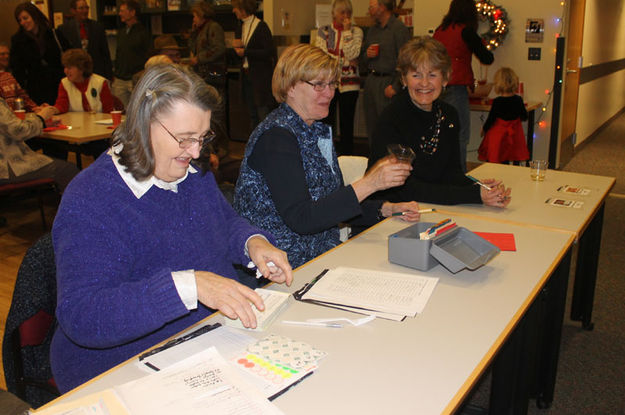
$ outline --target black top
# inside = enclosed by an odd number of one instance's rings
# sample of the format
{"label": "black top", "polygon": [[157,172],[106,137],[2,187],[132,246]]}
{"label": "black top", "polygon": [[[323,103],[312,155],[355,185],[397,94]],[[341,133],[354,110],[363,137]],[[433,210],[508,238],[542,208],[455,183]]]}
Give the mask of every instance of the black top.
{"label": "black top", "polygon": [[523,121],[527,120],[528,116],[522,97],[516,95],[507,97],[499,96],[494,99],[488,116],[483,127],[484,134],[494,125],[496,119],[499,118],[503,120],[510,121],[519,118]]}
{"label": "black top", "polygon": [[340,188],[325,198],[314,201],[309,194],[299,146],[296,137],[285,128],[275,127],[266,131],[258,140],[248,160],[249,167],[262,174],[267,183],[275,206],[285,224],[295,232],[301,234],[314,234],[335,226],[341,222],[349,221],[353,226],[372,225],[377,221],[377,212],[383,202],[378,200],[366,201],[361,205],[358,201],[352,187],[348,185]]}
{"label": "black top", "polygon": [[[111,80],[113,76],[112,67],[112,63],[104,28],[101,24],[91,19],[85,19],[84,23],[87,34],[88,41],[87,46],[87,51],[93,60],[93,72]],[[83,47],[80,35],[80,23],[75,19],[71,19],[57,28],[64,36],[67,40],[71,48],[81,48]]]}
{"label": "black top", "polygon": [[494,56],[484,45],[481,38],[475,31],[465,27],[462,31],[461,35],[463,39],[467,45],[469,49],[478,59],[482,64],[488,65],[492,64],[494,60]]}
{"label": "black top", "polygon": [[[461,168],[459,150],[459,125],[457,112],[452,106],[439,100],[435,101],[433,111],[429,112],[421,110],[411,101],[407,90],[402,90],[382,112],[372,136],[372,146],[369,161],[369,167],[387,155],[387,145],[397,143],[411,147],[416,155],[413,165],[413,170],[403,186],[376,193],[373,197],[393,202],[416,201],[442,204],[481,203],[480,190],[464,174]],[[438,107],[441,111],[440,132],[436,151],[431,155],[421,149],[422,137],[428,139],[432,137],[437,118]]]}

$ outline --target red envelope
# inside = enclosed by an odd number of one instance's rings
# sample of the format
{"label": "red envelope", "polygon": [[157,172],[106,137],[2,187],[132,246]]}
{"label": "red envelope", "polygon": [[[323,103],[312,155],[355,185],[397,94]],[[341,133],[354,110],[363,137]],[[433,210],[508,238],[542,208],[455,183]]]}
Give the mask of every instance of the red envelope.
{"label": "red envelope", "polygon": [[490,242],[498,247],[503,251],[516,251],[516,248],[514,236],[512,233],[501,233],[479,232],[473,232]]}

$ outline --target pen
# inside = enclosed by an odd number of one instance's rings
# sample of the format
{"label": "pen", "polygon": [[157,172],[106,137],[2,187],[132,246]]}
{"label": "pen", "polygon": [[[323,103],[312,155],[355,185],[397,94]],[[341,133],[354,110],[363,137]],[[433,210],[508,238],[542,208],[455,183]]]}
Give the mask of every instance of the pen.
{"label": "pen", "polygon": [[467,177],[474,182],[484,188],[490,191],[492,188],[483,183],[476,178],[472,176],[467,174],[466,177]]}
{"label": "pen", "polygon": [[287,324],[295,325],[308,326],[318,326],[322,327],[339,328],[343,328],[342,324],[337,323],[315,322],[301,321],[297,321],[283,320],[282,323]]}
{"label": "pen", "polygon": [[[416,212],[420,214],[421,214],[425,213],[436,212],[436,209],[432,208],[428,209],[421,209]],[[396,212],[391,215],[391,216],[395,217],[396,216],[402,216],[408,213],[408,212],[403,211],[405,212]]]}

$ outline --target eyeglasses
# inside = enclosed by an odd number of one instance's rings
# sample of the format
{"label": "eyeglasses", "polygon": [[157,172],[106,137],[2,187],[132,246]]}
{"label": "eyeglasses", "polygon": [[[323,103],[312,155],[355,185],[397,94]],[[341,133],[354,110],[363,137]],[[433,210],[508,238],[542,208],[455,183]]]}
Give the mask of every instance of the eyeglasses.
{"label": "eyeglasses", "polygon": [[334,81],[330,82],[315,82],[303,81],[306,83],[312,86],[315,91],[317,92],[321,92],[325,90],[328,86],[331,90],[335,90],[338,86],[338,82]]}
{"label": "eyeglasses", "polygon": [[157,121],[163,128],[174,140],[178,142],[180,148],[187,149],[197,143],[201,147],[206,144],[210,143],[216,136],[213,130],[209,130],[203,137],[197,138],[193,138],[191,137],[182,139],[178,138],[165,127],[161,122],[157,120]]}

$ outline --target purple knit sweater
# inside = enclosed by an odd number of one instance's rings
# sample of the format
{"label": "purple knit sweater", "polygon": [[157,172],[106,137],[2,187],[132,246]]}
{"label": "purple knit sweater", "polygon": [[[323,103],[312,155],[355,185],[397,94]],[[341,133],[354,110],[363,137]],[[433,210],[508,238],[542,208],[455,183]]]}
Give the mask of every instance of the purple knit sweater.
{"label": "purple knit sweater", "polygon": [[180,299],[170,272],[190,269],[210,271],[223,276],[237,279],[232,263],[246,263],[250,260],[244,254],[244,243],[252,234],[261,233],[273,241],[270,235],[253,227],[234,212],[217,187],[212,174],[190,173],[184,181],[178,184],[178,193],[153,187],[138,200],[119,175],[110,156],[104,153],[98,160],[76,177],[66,189],[52,229],[57,268],[58,300],[56,315],[59,322],[51,346],[51,364],[55,380],[61,392],[67,391],[211,314],[211,310],[199,304],[196,310],[188,311]]}

